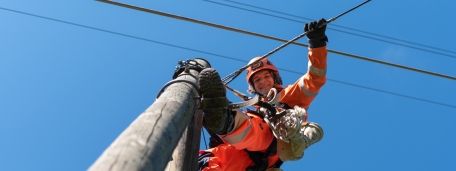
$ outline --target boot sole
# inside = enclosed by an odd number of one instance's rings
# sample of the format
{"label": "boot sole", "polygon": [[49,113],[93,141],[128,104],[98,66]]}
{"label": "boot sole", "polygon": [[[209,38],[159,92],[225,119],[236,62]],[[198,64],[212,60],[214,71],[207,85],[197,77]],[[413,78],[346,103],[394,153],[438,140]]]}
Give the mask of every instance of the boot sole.
{"label": "boot sole", "polygon": [[222,82],[218,73],[215,69],[211,68],[207,68],[200,72],[199,77],[199,84],[201,92],[203,98],[202,103],[204,114],[205,112],[203,122],[205,127],[211,131],[216,132],[214,133],[220,132],[224,132],[225,127],[227,118],[227,111],[226,111],[228,104],[226,97],[226,90]]}

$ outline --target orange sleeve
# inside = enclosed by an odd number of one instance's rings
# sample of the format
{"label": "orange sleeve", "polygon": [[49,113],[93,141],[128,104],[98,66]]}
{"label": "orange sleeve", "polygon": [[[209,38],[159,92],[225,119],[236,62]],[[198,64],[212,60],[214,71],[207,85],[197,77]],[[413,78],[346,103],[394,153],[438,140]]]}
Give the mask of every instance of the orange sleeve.
{"label": "orange sleeve", "polygon": [[290,85],[283,90],[279,94],[279,101],[283,103],[287,104],[292,107],[296,105],[307,109],[315,97],[318,93],[321,87],[325,84],[326,80],[327,55],[327,51],[326,47],[321,47],[317,48],[309,48],[308,57],[309,60],[308,65],[308,69],[305,75],[298,79],[294,84]]}
{"label": "orange sleeve", "polygon": [[226,135],[220,137],[227,143],[233,146],[239,150],[246,149],[250,151],[262,151],[267,149],[273,140],[273,135],[269,128],[268,124],[264,120],[257,116],[252,114],[248,114],[251,118],[243,121],[239,127]]}

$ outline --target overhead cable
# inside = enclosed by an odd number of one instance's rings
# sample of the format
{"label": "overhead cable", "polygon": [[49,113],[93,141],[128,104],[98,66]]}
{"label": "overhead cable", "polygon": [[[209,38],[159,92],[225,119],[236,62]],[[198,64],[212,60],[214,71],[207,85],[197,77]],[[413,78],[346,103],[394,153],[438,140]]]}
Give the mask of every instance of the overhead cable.
{"label": "overhead cable", "polygon": [[[365,31],[358,29],[350,27],[343,26],[335,24],[331,24],[331,27],[326,28],[329,30],[334,30],[334,31],[352,35],[382,42],[396,45],[413,49],[421,51],[439,55],[451,58],[456,60],[456,52],[450,50],[432,46],[405,40],[396,38],[389,36],[379,34]],[[296,15],[266,8],[260,7],[246,3],[229,0],[220,0],[227,2],[245,7],[236,6],[211,0],[202,0],[204,1],[218,5],[227,7],[255,13],[267,16],[281,19],[298,23],[303,24],[309,21],[313,21],[314,19],[309,18]],[[343,30],[334,28],[332,27],[337,27],[345,29]],[[351,32],[345,30],[349,30],[359,32],[359,33]],[[244,7],[254,8],[256,10],[245,8]],[[271,14],[267,12],[271,12],[275,14]],[[262,11],[268,11],[263,13]],[[289,17],[283,17],[287,15]],[[297,18],[299,19],[292,19]],[[263,10],[259,11],[258,10]]]}
{"label": "overhead cable", "polygon": [[[187,21],[204,25],[217,28],[236,32],[255,36],[278,41],[286,43],[288,40],[278,38],[271,36],[266,35],[252,32],[239,29],[218,24],[208,22],[191,18],[180,16],[159,11],[145,8],[131,5],[119,2],[112,1],[108,0],[96,0],[98,1],[115,5],[145,12],[163,16],[170,17],[176,19]],[[389,66],[403,69],[429,75],[452,80],[456,80],[456,77],[438,73],[419,69],[402,65],[387,62],[379,60],[361,56],[339,51],[328,49],[328,52],[336,54],[361,60],[368,61]],[[294,44],[299,46],[308,47],[308,45],[301,43],[297,42],[293,42],[290,44]]]}
{"label": "overhead cable", "polygon": [[[226,85],[233,80],[243,72],[244,70],[253,65],[259,61],[263,60],[263,59],[268,57],[273,54],[292,43],[305,36],[310,32],[313,32],[311,31],[307,31],[303,33],[302,33],[281,45],[275,48],[259,58],[252,62],[242,67],[236,71],[223,78],[222,80],[224,83]],[[332,22],[345,15],[371,1],[372,0],[367,0],[341,13],[334,17],[329,19],[322,25],[319,26],[320,28],[325,27]]]}
{"label": "overhead cable", "polygon": [[[15,13],[29,16],[43,19],[79,27],[111,34],[128,38],[130,38],[147,42],[161,45],[176,48],[190,51],[204,54],[231,60],[243,63],[249,62],[246,60],[240,59],[206,51],[182,46],[170,43],[163,42],[128,34],[90,26],[76,23],[59,19],[43,16],[26,12],[11,9],[2,7],[0,7],[0,10],[3,10]],[[333,79],[328,78],[328,81],[350,86],[357,88],[369,90],[394,96],[401,97],[417,101],[419,101],[456,109],[456,105],[453,105],[435,101],[425,99],[393,92],[380,89],[376,88],[373,88],[343,81],[339,80]],[[300,72],[282,68],[277,68],[280,70],[286,72],[302,75],[304,73]]]}

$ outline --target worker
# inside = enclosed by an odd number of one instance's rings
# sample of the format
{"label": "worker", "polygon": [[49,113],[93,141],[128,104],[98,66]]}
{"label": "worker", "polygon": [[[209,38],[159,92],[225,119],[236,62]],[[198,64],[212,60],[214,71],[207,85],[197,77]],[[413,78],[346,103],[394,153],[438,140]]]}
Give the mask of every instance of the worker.
{"label": "worker", "polygon": [[[305,24],[304,30],[307,34],[309,44],[308,53],[308,68],[306,74],[301,77],[293,84],[283,87],[281,78],[278,70],[266,57],[258,61],[259,57],[253,58],[249,63],[246,80],[249,86],[249,91],[259,95],[262,103],[255,104],[256,110],[239,111],[228,108],[229,101],[226,97],[226,90],[217,71],[212,68],[207,68],[201,71],[199,77],[199,84],[202,96],[202,107],[204,114],[203,125],[212,136],[209,149],[200,151],[199,162],[199,169],[206,171],[218,170],[227,171],[252,170],[280,170],[280,165],[285,161],[302,159],[305,149],[323,138],[323,130],[317,123],[307,122],[307,110],[317,94],[326,81],[326,73],[327,53],[326,44],[328,39],[325,34],[327,20],[323,19]],[[273,120],[268,117],[281,112],[280,117]]]}

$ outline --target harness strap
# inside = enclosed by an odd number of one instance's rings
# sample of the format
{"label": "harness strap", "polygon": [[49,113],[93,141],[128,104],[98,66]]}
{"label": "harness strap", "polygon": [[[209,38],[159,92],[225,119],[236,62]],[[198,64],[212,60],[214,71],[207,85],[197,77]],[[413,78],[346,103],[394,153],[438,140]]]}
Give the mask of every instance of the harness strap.
{"label": "harness strap", "polygon": [[237,103],[233,103],[228,106],[229,109],[234,109],[243,108],[243,107],[255,105],[256,103],[260,102],[260,97],[259,95],[255,95],[254,97],[249,99],[249,100]]}
{"label": "harness strap", "polygon": [[[262,108],[266,109],[268,111],[261,111],[259,110],[255,111],[247,109],[247,112],[258,116],[263,119],[266,117],[270,117],[276,119],[274,118],[282,116],[280,115],[276,115],[277,109],[276,111],[275,105],[279,105],[276,107],[280,107],[286,109],[290,109],[289,105],[279,103],[274,105],[266,102],[261,101],[259,95],[255,95],[254,97],[249,99],[249,100],[238,103],[233,103],[229,105],[228,109],[235,109],[255,105]],[[265,152],[262,152],[245,150],[254,164],[254,165],[246,169],[249,171],[263,171],[267,169],[269,165],[268,160],[269,157],[277,153],[277,140],[274,136],[273,141],[272,141]],[[224,143],[222,139],[216,134],[209,131],[210,137],[209,147],[212,148]],[[280,159],[271,167],[278,168],[281,166],[283,162]]]}
{"label": "harness strap", "polygon": [[222,139],[219,136],[212,132],[208,130],[209,135],[210,133],[209,148],[213,148],[219,145],[224,143]]}

